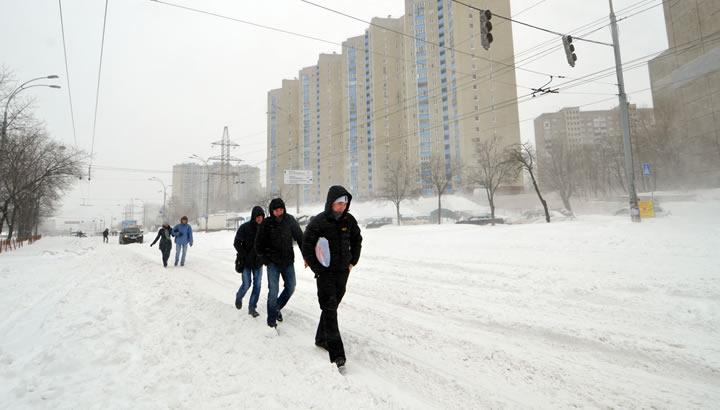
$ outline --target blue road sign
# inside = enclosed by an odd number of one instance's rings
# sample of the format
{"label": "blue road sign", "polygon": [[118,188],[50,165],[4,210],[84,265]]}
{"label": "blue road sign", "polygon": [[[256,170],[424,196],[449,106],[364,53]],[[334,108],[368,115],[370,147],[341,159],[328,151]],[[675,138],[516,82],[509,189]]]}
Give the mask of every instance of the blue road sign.
{"label": "blue road sign", "polygon": [[642,163],[643,173],[644,176],[648,176],[651,175],[651,167],[650,163],[644,162],[646,163]]}

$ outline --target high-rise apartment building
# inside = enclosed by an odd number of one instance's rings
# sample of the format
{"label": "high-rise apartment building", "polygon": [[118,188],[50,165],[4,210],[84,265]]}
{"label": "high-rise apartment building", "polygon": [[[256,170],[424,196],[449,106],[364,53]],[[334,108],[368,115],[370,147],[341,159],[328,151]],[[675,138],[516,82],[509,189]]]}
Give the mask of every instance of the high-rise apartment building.
{"label": "high-rise apartment building", "polygon": [[254,203],[261,194],[260,169],[256,167],[245,165],[229,166],[229,180],[222,179],[223,172],[220,163],[216,162],[207,166],[195,163],[178,164],[173,166],[172,191],[171,197],[174,206],[184,210],[195,210],[200,216],[204,215],[206,206],[210,213],[222,211],[236,211],[245,208]]}
{"label": "high-rise apartment building", "polygon": [[[415,64],[410,65],[407,77],[407,95],[416,104],[409,105],[410,135],[409,142],[410,152],[421,166],[421,174],[429,173],[429,162],[433,156],[440,157],[449,173],[454,163],[471,168],[476,162],[476,142],[496,137],[503,146],[520,142],[514,63],[511,25],[493,21],[494,42],[487,51],[480,44],[480,12],[449,0],[406,0],[405,32],[413,37],[406,39],[405,56]],[[466,2],[471,6],[489,9],[501,15],[510,15],[509,0],[482,1],[475,0]],[[462,177],[456,177],[454,189],[469,185],[471,181],[462,181]],[[512,187],[520,190],[522,185],[519,179]],[[431,187],[426,183],[423,191],[430,193]]]}
{"label": "high-rise apartment building", "polygon": [[374,18],[371,25],[362,36],[352,38],[343,43],[344,71],[345,134],[346,148],[345,162],[347,186],[359,198],[371,198],[382,191],[388,171],[394,162],[407,158],[407,137],[405,85],[406,65],[404,53],[404,18]]}
{"label": "high-rise apartment building", "polygon": [[272,90],[268,94],[268,105],[267,109],[268,115],[268,136],[267,153],[268,163],[266,175],[266,185],[268,193],[273,196],[282,196],[288,201],[296,199],[296,187],[284,185],[284,171],[286,170],[302,168],[298,152],[300,133],[300,112],[299,108],[300,98],[299,90],[300,80],[283,80],[281,88]]}
{"label": "high-rise apartment building", "polygon": [[[327,188],[335,183],[345,184],[358,199],[371,199],[381,193],[392,166],[405,160],[410,167],[418,169],[417,179],[420,183],[432,157],[439,157],[448,173],[456,163],[467,168],[476,164],[476,143],[496,137],[501,145],[520,143],[511,26],[494,20],[494,41],[488,51],[482,48],[480,38],[480,12],[449,0],[406,0],[406,15],[399,18],[375,18],[363,34],[343,42],[341,54],[321,54],[317,65],[301,69],[298,76],[297,123],[297,168],[311,170],[314,178],[313,185],[302,187],[303,202],[322,202]],[[281,116],[271,103],[282,101],[280,89],[268,93],[268,191],[278,190],[278,178],[283,172],[280,152],[293,146],[282,142],[278,133]],[[488,8],[501,15],[510,15],[509,0],[468,0],[469,5]],[[473,187],[471,181],[456,173],[451,190]],[[507,187],[512,190],[522,189],[519,179]],[[425,183],[424,193],[431,194],[431,187]]]}

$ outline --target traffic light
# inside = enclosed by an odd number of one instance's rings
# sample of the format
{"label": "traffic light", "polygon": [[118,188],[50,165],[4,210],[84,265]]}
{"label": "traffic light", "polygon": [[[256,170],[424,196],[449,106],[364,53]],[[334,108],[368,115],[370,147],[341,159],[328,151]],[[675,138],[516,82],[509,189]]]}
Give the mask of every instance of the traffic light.
{"label": "traffic light", "polygon": [[577,58],[576,54],[574,53],[575,49],[574,45],[572,44],[573,40],[572,36],[568,35],[564,35],[562,38],[564,48],[568,63],[572,67],[574,67],[576,62]]}
{"label": "traffic light", "polygon": [[492,12],[489,10],[485,10],[480,12],[480,19],[481,39],[481,43],[484,49],[487,50],[490,48],[490,45],[493,41],[493,37],[491,33],[492,29],[492,24],[490,21],[492,17]]}

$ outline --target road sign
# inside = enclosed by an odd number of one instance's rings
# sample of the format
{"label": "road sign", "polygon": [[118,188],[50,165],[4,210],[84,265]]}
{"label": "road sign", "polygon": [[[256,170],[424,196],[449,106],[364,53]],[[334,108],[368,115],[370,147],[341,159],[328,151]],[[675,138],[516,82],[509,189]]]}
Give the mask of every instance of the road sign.
{"label": "road sign", "polygon": [[313,183],[313,175],[312,170],[284,170],[284,183],[287,184],[308,185]]}
{"label": "road sign", "polygon": [[651,167],[650,163],[644,162],[643,164],[642,162],[643,174],[644,176],[648,176],[651,175]]}

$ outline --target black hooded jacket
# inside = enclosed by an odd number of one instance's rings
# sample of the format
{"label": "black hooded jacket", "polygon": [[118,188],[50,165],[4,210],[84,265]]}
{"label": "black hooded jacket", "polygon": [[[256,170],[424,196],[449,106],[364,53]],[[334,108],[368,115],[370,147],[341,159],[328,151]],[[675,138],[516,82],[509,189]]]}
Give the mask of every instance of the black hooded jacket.
{"label": "black hooded jacket", "polygon": [[[298,246],[302,247],[302,238],[303,234],[299,225],[293,216],[286,213],[285,205],[281,198],[275,198],[270,203],[268,210],[270,212],[258,229],[255,245],[256,252],[263,264],[267,264],[272,263],[281,267],[286,267],[294,262],[293,239],[297,242]],[[279,220],[272,214],[272,211],[281,207],[285,212]]]}
{"label": "black hooded jacket", "polygon": [[162,251],[167,251],[171,250],[172,246],[172,229],[169,227],[166,228],[162,226],[159,230],[157,235],[155,239],[151,244],[152,247],[160,239],[159,249]]}
{"label": "black hooded jacket", "polygon": [[265,216],[264,210],[260,206],[256,206],[252,209],[250,220],[239,227],[236,233],[234,241],[234,246],[237,252],[237,255],[242,266],[246,268],[259,268],[262,264],[255,250],[255,241],[259,225],[255,222],[255,218],[260,215]]}
{"label": "black hooded jacket", "polygon": [[[360,256],[362,241],[360,229],[356,220],[349,212],[352,196],[343,186],[333,186],[329,189],[324,211],[313,218],[305,230],[302,249],[303,257],[314,272],[319,275],[325,272],[348,272],[350,264],[357,265]],[[330,251],[330,266],[327,268],[321,265],[315,254],[315,247],[320,237],[328,239]],[[334,201],[343,196],[347,196],[348,203],[345,211],[339,219],[335,218],[332,211],[332,205]]]}

